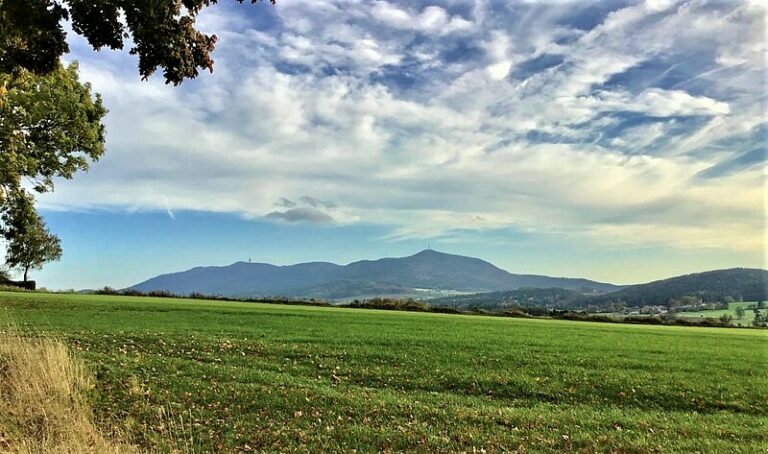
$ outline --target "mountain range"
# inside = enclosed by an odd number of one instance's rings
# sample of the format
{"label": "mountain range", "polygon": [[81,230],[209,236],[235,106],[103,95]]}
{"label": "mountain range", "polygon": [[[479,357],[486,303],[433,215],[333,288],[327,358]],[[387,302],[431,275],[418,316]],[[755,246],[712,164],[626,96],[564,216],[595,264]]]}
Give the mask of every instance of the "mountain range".
{"label": "mountain range", "polygon": [[509,273],[481,259],[444,253],[429,249],[407,257],[357,261],[344,266],[326,262],[315,262],[284,266],[261,263],[237,262],[227,266],[197,267],[186,271],[156,276],[130,288],[141,292],[166,291],[180,295],[198,294],[232,297],[275,297],[314,298],[339,301],[380,296],[390,296],[428,298],[435,304],[485,307],[507,302],[529,303],[537,306],[572,307],[618,303],[630,306],[665,304],[672,299],[690,296],[706,301],[722,301],[727,297],[747,301],[768,299],[768,271],[760,269],[738,268],[690,274],[641,284],[624,286],[585,279]]}
{"label": "mountain range", "polygon": [[622,286],[585,279],[510,273],[480,259],[444,253],[429,249],[407,257],[357,261],[344,266],[326,262],[315,262],[284,266],[259,263],[237,262],[227,266],[215,267],[198,267],[186,271],[156,276],[130,288],[145,292],[162,290],[181,295],[196,293],[236,297],[281,296],[335,300],[376,296],[430,294],[440,295],[446,292],[476,293],[515,289],[527,287],[544,288],[554,287],[578,291],[582,293],[600,294],[620,290]]}

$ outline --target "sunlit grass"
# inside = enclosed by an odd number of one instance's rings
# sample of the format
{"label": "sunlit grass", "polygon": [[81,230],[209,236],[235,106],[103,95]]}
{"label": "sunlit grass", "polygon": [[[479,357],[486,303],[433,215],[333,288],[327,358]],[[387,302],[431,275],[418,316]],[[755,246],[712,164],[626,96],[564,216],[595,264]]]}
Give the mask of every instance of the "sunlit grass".
{"label": "sunlit grass", "polygon": [[100,425],[122,427],[136,445],[168,451],[168,413],[183,424],[182,436],[195,442],[187,445],[202,452],[285,451],[322,452],[345,451],[470,451],[474,448],[496,451],[558,452],[569,449],[596,452],[758,452],[768,446],[768,337],[766,331],[606,324],[269,305],[143,298],[1,293],[0,320],[11,319],[30,332],[54,334],[64,339],[97,375],[91,398]]}

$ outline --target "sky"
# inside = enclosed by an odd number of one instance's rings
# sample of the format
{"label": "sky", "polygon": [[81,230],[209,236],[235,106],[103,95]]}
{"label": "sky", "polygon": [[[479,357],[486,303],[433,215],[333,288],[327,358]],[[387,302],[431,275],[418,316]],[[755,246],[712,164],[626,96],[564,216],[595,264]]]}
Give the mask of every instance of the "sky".
{"label": "sky", "polygon": [[278,0],[277,6],[223,1],[200,14],[199,28],[218,36],[214,70],[176,87],[165,85],[160,74],[141,82],[135,57],[125,52],[93,51],[84,40],[70,33],[71,52],[65,60],[80,62],[81,77],[103,96],[106,107],[107,153],[87,173],[56,183],[55,192],[36,198],[49,228],[63,240],[64,256],[32,276],[47,288],[125,287],[162,273],[245,260],[282,264],[319,260],[343,264],[362,259],[410,255],[428,247],[445,252],[479,257],[511,272],[581,277],[617,283],[635,283],[714,268],[765,266],[766,178],[766,7],[759,1],[681,1],[367,0]]}

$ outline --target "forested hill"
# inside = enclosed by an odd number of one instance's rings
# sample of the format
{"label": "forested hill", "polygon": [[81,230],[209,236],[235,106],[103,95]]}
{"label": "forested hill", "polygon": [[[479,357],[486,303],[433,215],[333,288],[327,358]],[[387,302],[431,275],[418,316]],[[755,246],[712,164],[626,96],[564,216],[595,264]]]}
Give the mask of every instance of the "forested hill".
{"label": "forested hill", "polygon": [[539,307],[576,309],[589,307],[595,309],[621,306],[632,307],[640,307],[648,305],[658,305],[665,306],[688,299],[705,302],[723,302],[730,298],[747,301],[768,300],[768,271],[759,269],[735,268],[690,274],[627,287],[611,293],[599,294],[556,288],[537,289],[533,288],[524,288],[515,290],[445,297],[429,301],[432,305],[468,308]]}
{"label": "forested hill", "polygon": [[622,302],[629,306],[640,306],[652,304],[665,304],[672,299],[679,299],[686,296],[699,298],[705,302],[722,301],[727,297],[731,297],[736,300],[753,301],[768,299],[768,271],[760,269],[740,268],[732,268],[691,274],[655,281],[649,283],[630,286],[616,292],[592,298],[593,301],[608,302]]}

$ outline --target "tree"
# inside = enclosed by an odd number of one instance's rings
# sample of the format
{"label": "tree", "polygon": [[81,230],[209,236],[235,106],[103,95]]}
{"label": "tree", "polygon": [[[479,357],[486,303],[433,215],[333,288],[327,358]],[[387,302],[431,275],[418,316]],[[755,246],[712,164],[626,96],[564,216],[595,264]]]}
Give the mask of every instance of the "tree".
{"label": "tree", "polygon": [[[179,84],[186,78],[195,78],[201,69],[212,71],[214,61],[210,57],[217,40],[216,35],[206,35],[194,28],[197,14],[205,7],[218,2],[216,0],[0,0],[0,73],[10,73],[22,68],[37,74],[46,74],[54,70],[61,55],[69,51],[62,22],[69,20],[75,32],[85,37],[94,48],[122,49],[126,39],[131,38],[134,45],[129,52],[139,57],[139,73],[145,80],[160,66],[167,83]],[[249,0],[255,4],[261,0]],[[246,0],[237,0],[240,4]]]}
{"label": "tree", "polygon": [[735,313],[738,320],[742,320],[745,315],[746,311],[743,306],[737,306],[735,309]]}
{"label": "tree", "polygon": [[105,131],[101,121],[107,111],[103,106],[100,95],[91,93],[90,85],[79,81],[77,63],[72,63],[67,67],[57,64],[52,72],[43,76],[35,75],[25,70],[18,71],[15,75],[0,74],[0,82],[5,86],[4,95],[0,96],[0,207],[6,194],[19,193],[24,182],[31,184],[37,192],[53,190],[53,177],[72,178],[75,172],[88,169],[89,161],[98,159],[104,152]]}
{"label": "tree", "polygon": [[724,325],[730,325],[732,320],[732,316],[729,314],[723,314],[719,317],[719,321]]}
{"label": "tree", "polygon": [[61,257],[62,251],[59,239],[50,233],[41,217],[37,213],[31,196],[22,190],[14,192],[9,198],[2,214],[2,236],[7,240],[6,265],[11,268],[22,270],[24,282],[28,281],[28,274],[31,269],[40,269],[44,263],[57,260]]}

